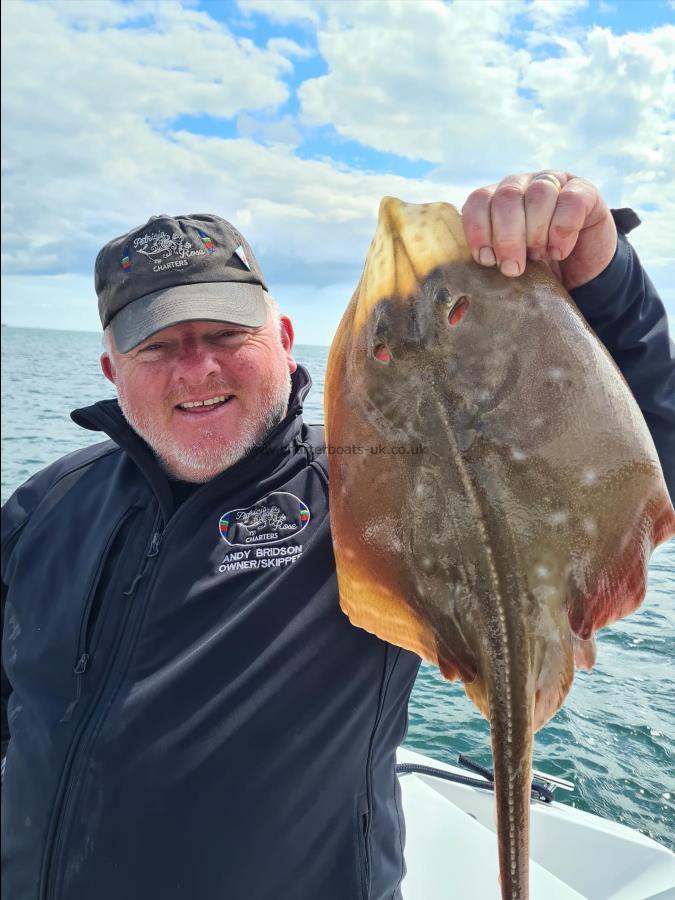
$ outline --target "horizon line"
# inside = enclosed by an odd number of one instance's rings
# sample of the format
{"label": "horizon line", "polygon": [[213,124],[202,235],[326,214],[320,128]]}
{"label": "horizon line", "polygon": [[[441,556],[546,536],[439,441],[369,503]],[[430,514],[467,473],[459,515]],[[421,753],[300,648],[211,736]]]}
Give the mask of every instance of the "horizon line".
{"label": "horizon line", "polygon": [[[72,333],[96,335],[102,338],[103,332],[96,331],[96,332],[86,329],[64,328],[60,328],[44,326],[26,325],[16,325],[4,322],[0,322],[1,328],[9,328],[21,330],[43,330],[54,331],[62,333]],[[298,342],[293,346],[298,347],[306,346],[313,347],[322,347],[329,348],[331,344],[319,344]]]}

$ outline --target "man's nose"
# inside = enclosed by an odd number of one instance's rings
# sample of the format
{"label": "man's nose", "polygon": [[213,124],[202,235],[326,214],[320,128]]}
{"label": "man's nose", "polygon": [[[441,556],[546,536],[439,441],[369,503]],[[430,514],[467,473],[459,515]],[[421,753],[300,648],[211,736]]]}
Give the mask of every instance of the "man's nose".
{"label": "man's nose", "polygon": [[179,378],[194,383],[199,383],[220,373],[220,365],[214,350],[197,342],[191,342],[182,347],[177,360],[177,374]]}

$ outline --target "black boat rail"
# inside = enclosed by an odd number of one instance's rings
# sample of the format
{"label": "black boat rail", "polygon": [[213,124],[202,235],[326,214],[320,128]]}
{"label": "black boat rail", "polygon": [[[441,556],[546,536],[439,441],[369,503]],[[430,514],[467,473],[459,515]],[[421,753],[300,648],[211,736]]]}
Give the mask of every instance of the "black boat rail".
{"label": "black boat rail", "polygon": [[[402,775],[415,773],[438,778],[455,783],[490,791],[494,791],[494,777],[493,772],[461,754],[457,757],[459,765],[481,776],[481,779],[473,778],[431,766],[414,763],[397,763],[396,768],[396,773]],[[549,804],[554,801],[553,792],[557,787],[567,790],[574,790],[574,785],[562,779],[537,772],[531,784],[531,798],[535,800]]]}

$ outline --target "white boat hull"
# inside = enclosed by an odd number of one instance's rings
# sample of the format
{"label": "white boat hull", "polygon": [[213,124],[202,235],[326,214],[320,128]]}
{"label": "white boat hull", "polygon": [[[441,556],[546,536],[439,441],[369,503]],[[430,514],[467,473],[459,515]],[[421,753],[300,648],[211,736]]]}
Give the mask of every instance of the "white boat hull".
{"label": "white boat hull", "polygon": [[[675,900],[675,854],[639,832],[560,803],[533,802],[531,807],[530,900]],[[491,792],[425,775],[413,773],[400,775],[407,834],[405,853],[407,873],[402,885],[403,900],[500,900],[494,798]],[[467,770],[441,763],[406,748],[399,748],[398,762],[425,765],[464,776],[471,775]]]}

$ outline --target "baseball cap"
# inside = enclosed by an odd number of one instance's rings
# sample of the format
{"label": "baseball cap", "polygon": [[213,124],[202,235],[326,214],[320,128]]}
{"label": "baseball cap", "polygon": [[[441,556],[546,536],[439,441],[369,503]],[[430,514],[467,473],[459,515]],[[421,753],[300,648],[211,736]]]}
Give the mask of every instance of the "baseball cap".
{"label": "baseball cap", "polygon": [[176,215],[154,215],[146,223],[107,243],[98,254],[95,266],[95,283],[102,327],[111,326],[117,350],[126,353],[161,329],[189,320],[209,320],[258,327],[265,323],[267,313],[264,293],[267,289],[261,270],[248,243],[238,230],[226,220],[211,214]]}

